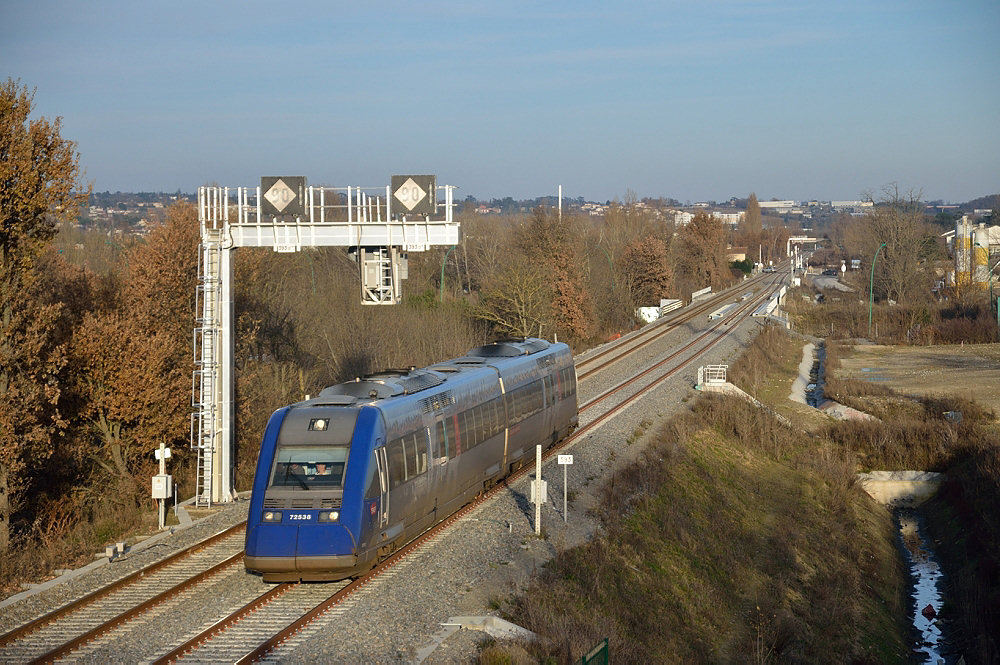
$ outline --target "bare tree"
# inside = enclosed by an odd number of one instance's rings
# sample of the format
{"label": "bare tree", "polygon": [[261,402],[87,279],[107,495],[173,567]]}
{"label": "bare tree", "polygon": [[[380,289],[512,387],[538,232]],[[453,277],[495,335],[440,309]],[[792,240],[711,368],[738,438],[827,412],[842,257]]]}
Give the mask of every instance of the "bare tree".
{"label": "bare tree", "polygon": [[542,334],[550,324],[551,309],[550,305],[551,293],[541,271],[532,263],[524,261],[511,261],[505,270],[498,275],[493,283],[482,290],[480,305],[473,310],[476,317],[491,324],[500,332],[517,336],[532,336]]}
{"label": "bare tree", "polygon": [[887,299],[902,303],[912,302],[927,293],[934,276],[932,272],[923,269],[922,260],[933,247],[934,236],[923,215],[919,192],[912,191],[902,194],[894,183],[883,188],[881,197],[870,212],[844,230],[845,248],[853,255],[862,257],[862,265],[871,266],[876,255],[873,290],[875,299]]}

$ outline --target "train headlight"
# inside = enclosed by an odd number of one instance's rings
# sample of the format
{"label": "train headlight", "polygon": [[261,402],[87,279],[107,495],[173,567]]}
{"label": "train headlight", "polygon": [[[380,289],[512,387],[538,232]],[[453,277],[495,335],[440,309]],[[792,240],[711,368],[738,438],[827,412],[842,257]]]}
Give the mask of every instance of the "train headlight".
{"label": "train headlight", "polygon": [[263,515],[263,521],[268,522],[280,522],[282,518],[282,513],[279,511],[265,511]]}
{"label": "train headlight", "polygon": [[323,511],[319,513],[319,522],[336,522],[339,518],[339,511]]}
{"label": "train headlight", "polygon": [[308,429],[314,431],[324,431],[327,429],[329,421],[323,418],[318,418],[310,420]]}

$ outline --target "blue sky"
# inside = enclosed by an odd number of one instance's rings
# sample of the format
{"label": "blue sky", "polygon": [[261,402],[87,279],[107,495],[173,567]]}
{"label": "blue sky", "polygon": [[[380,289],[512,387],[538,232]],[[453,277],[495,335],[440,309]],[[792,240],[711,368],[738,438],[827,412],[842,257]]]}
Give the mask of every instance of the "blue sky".
{"label": "blue sky", "polygon": [[201,184],[256,185],[262,175],[306,175],[317,186],[385,186],[393,173],[436,173],[440,184],[458,185],[458,196],[525,198],[557,193],[594,200],[664,195],[690,202],[756,193],[763,199],[853,199],[892,183],[932,198],[958,202],[1000,191],[1000,7],[996,0],[801,1],[729,0],[622,2],[248,2],[92,2],[3,0],[0,4],[0,75],[36,89],[36,114],[63,117],[63,136],[77,142],[87,177],[97,191],[192,191]]}

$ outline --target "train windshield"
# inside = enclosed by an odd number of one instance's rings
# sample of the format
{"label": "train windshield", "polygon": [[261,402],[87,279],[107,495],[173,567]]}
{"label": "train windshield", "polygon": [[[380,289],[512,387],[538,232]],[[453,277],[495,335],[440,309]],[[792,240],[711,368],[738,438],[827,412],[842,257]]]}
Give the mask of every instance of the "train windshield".
{"label": "train windshield", "polygon": [[341,488],[349,448],[344,446],[327,447],[313,446],[279,446],[276,452],[274,469],[272,475],[270,486],[296,488],[305,490]]}

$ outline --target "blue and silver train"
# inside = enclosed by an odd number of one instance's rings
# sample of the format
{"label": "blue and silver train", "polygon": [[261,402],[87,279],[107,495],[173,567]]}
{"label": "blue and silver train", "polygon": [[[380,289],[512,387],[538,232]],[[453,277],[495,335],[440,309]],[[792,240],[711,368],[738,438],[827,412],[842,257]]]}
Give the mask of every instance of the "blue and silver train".
{"label": "blue and silver train", "polygon": [[325,388],[317,397],[279,409],[270,418],[264,434],[255,475],[246,530],[245,566],[268,582],[334,580],[360,575],[434,524],[441,521],[532,458],[537,444],[548,447],[566,436],[577,426],[576,372],[568,345],[529,338],[502,341],[470,350],[465,356],[420,369],[390,370]]}

